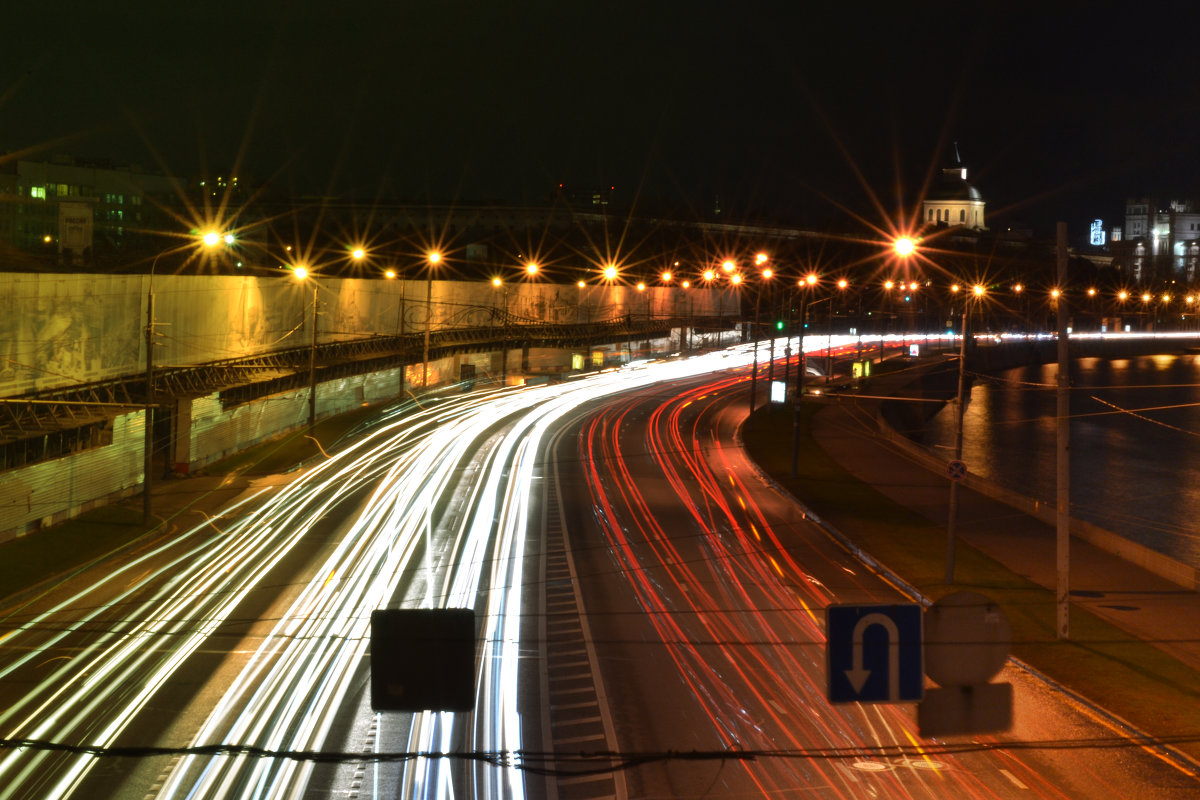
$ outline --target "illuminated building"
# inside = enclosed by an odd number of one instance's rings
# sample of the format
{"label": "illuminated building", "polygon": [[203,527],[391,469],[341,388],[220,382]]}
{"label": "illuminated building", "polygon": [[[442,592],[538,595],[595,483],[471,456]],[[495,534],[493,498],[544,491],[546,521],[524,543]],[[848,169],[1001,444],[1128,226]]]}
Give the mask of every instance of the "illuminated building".
{"label": "illuminated building", "polygon": [[961,227],[985,232],[985,202],[979,191],[967,181],[967,169],[963,164],[956,144],[954,148],[954,164],[942,169],[940,176],[928,192],[923,202],[923,219],[926,225],[933,226]]}

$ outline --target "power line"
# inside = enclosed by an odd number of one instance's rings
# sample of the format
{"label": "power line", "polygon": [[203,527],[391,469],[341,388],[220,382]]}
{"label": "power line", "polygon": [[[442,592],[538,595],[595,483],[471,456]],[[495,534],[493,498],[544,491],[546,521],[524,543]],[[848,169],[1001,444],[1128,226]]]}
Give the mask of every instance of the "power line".
{"label": "power line", "polygon": [[1200,731],[1168,737],[1103,737],[1068,739],[949,742],[789,749],[744,749],[631,751],[576,751],[567,753],[526,750],[472,751],[398,751],[362,752],[274,749],[252,745],[218,744],[181,747],[79,745],[38,739],[0,739],[0,749],[28,749],[102,758],[203,757],[241,757],[321,763],[398,763],[422,758],[484,763],[544,775],[562,776],[613,773],[648,763],[698,761],[742,762],[772,760],[840,761],[879,758],[908,758],[988,752],[1092,750],[1113,750],[1150,747],[1169,757],[1185,760],[1171,751],[1172,746],[1200,743]]}

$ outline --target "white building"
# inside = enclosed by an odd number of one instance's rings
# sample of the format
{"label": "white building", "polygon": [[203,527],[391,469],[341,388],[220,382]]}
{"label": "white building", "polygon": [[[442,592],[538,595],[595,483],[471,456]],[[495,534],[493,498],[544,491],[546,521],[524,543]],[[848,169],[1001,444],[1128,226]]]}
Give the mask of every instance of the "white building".
{"label": "white building", "polygon": [[967,168],[961,163],[956,144],[954,164],[942,170],[938,180],[930,189],[923,202],[923,219],[925,224],[964,227],[972,230],[985,231],[985,202],[978,190],[967,181]]}

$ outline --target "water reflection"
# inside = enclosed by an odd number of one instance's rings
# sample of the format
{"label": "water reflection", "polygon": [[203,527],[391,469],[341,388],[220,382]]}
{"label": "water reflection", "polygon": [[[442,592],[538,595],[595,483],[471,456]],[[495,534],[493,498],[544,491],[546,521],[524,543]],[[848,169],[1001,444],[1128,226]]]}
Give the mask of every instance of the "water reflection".
{"label": "water reflection", "polygon": [[[1075,360],[1071,367],[1071,490],[1073,515],[1123,535],[1188,563],[1200,565],[1200,358],[1168,355],[1109,360],[1094,358]],[[1055,430],[1057,368],[1054,364],[1019,368],[975,380],[964,416],[964,459],[973,471],[1027,495],[1053,503],[1056,491]],[[947,406],[930,421],[922,440],[945,455],[954,444],[953,410]]]}

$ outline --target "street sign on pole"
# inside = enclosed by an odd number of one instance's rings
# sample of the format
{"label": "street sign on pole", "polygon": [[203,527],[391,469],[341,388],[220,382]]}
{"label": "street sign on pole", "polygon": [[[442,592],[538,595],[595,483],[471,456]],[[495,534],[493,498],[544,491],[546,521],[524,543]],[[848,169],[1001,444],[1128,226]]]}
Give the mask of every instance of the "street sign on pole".
{"label": "street sign on pole", "polygon": [[916,604],[863,605],[838,605],[826,607],[827,665],[827,697],[831,703],[886,703],[917,702],[923,698],[924,680],[922,654],[922,608]]}
{"label": "street sign on pole", "polygon": [[947,467],[947,474],[950,480],[957,482],[963,480],[967,474],[967,465],[961,460],[956,459],[948,462]]}
{"label": "street sign on pole", "polygon": [[770,402],[775,403],[782,403],[786,402],[787,388],[786,382],[777,380],[770,382]]}
{"label": "street sign on pole", "polygon": [[983,595],[973,592],[957,592],[937,599],[925,614],[924,649],[926,674],[940,687],[928,689],[918,708],[918,726],[922,737],[935,737],[998,732],[1011,729],[1013,717],[1013,686],[1007,683],[988,683],[1005,666],[1011,646],[1011,626],[998,604]]}

